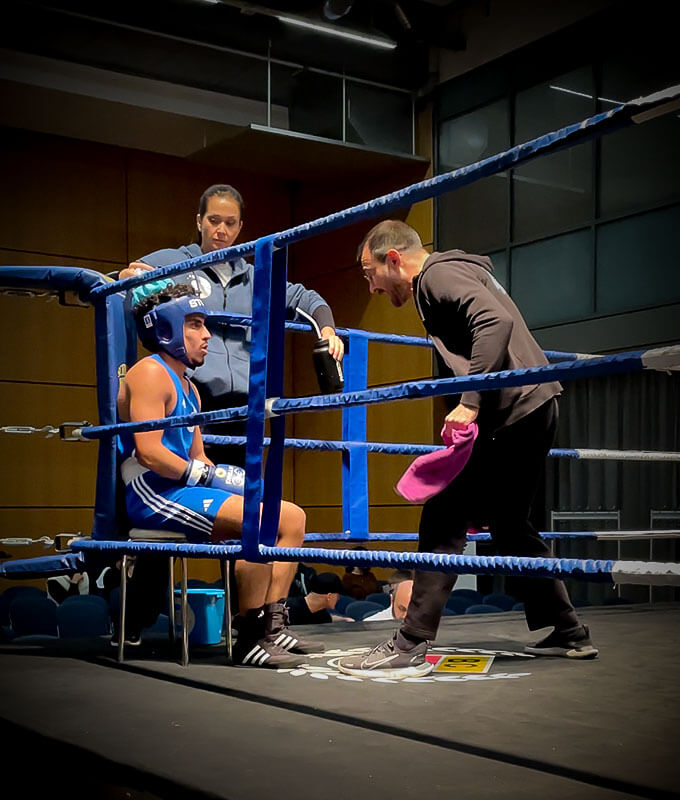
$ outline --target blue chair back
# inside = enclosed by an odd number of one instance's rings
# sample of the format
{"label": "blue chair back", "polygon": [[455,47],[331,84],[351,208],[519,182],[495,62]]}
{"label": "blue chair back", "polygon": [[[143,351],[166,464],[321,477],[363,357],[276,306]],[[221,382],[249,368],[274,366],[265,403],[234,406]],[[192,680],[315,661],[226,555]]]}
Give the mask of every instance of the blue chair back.
{"label": "blue chair back", "polygon": [[5,626],[10,626],[9,610],[12,602],[18,595],[41,597],[47,597],[46,592],[34,586],[16,585],[7,588],[0,595],[0,625]]}
{"label": "blue chair back", "polygon": [[478,614],[499,613],[503,613],[504,609],[490,604],[485,604],[474,604],[470,606],[465,610],[464,614]]}
{"label": "blue chair back", "polygon": [[359,621],[370,615],[383,610],[382,606],[367,600],[360,601],[353,601],[348,604],[343,612],[345,616],[351,617],[355,620]]}
{"label": "blue chair back", "polygon": [[345,595],[339,595],[338,600],[335,607],[335,611],[339,614],[344,615],[347,607],[351,602],[356,602],[351,596]]}
{"label": "blue chair back", "polygon": [[31,594],[24,596],[20,594],[11,603],[9,613],[11,628],[16,636],[45,635],[58,637],[57,616],[57,607],[53,601],[44,596],[38,596]]}
{"label": "blue chair back", "polygon": [[365,599],[366,601],[375,602],[383,608],[385,608],[389,606],[391,602],[391,598],[389,594],[383,592],[369,593]]}
{"label": "blue chair back", "polygon": [[73,597],[69,603],[65,602],[57,608],[57,622],[60,638],[68,639],[89,638],[111,634],[111,622],[107,605],[90,601],[94,598],[81,597]]}
{"label": "blue chair back", "polygon": [[463,597],[458,597],[450,595],[446,603],[445,607],[457,614],[463,614],[467,608],[476,602],[471,598]]}
{"label": "blue chair back", "polygon": [[517,602],[516,598],[502,593],[491,593],[483,597],[482,603],[496,606],[506,611],[510,611]]}
{"label": "blue chair back", "polygon": [[108,613],[109,605],[106,599],[100,595],[88,594],[82,595],[72,595],[67,597],[60,605],[62,606],[73,603],[83,604],[88,603],[94,606],[102,608]]}
{"label": "blue chair back", "polygon": [[513,611],[523,611],[525,610],[525,606],[524,602],[517,602],[512,608]]}
{"label": "blue chair back", "polygon": [[463,588],[458,589],[453,589],[450,596],[457,597],[461,597],[468,598],[472,599],[474,603],[482,603],[482,594],[478,590]]}

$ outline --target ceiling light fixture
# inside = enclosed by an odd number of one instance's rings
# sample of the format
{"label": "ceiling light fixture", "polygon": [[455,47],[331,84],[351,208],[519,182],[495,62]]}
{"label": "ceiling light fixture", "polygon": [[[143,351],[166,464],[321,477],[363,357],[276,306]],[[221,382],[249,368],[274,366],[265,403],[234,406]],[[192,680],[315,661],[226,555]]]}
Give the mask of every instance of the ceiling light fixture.
{"label": "ceiling light fixture", "polygon": [[343,28],[327,26],[314,22],[301,20],[300,18],[283,15],[274,15],[281,22],[306,29],[333,36],[346,39],[368,45],[390,50],[397,48],[397,43],[391,40],[351,31]]}
{"label": "ceiling light fixture", "polygon": [[352,8],[353,4],[353,0],[325,0],[323,7],[323,13],[326,18],[334,21],[346,15]]}

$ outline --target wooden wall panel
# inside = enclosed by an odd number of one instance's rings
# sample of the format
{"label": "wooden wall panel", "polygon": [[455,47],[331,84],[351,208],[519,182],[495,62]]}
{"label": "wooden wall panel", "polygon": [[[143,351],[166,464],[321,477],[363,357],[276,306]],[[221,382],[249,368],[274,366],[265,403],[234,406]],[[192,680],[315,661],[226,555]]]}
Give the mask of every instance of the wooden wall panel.
{"label": "wooden wall panel", "polygon": [[94,311],[88,307],[60,305],[56,297],[24,297],[0,295],[0,340],[15,345],[2,347],[0,351],[0,380],[25,381],[94,386],[96,382],[94,358]]}
{"label": "wooden wall panel", "polygon": [[[295,451],[295,502],[304,507],[311,506],[340,506],[342,502],[342,458],[340,452],[321,452]],[[314,435],[308,438],[330,438],[327,433],[320,431],[318,435]]]}
{"label": "wooden wall panel", "polygon": [[342,531],[342,511],[338,504],[333,506],[313,506],[306,508],[307,522],[307,532],[319,533],[328,532],[338,533]]}
{"label": "wooden wall panel", "polygon": [[290,199],[287,186],[282,180],[264,178],[240,169],[198,166],[178,159],[131,151],[128,158],[128,208],[129,230],[128,256],[131,261],[157,249],[180,246],[196,241],[196,227],[195,220],[200,197],[205,189],[216,183],[230,184],[240,192],[244,199],[243,228],[237,243],[251,240],[259,236],[289,227],[290,221]]}
{"label": "wooden wall panel", "polygon": [[71,255],[65,256],[51,254],[38,251],[20,251],[5,249],[0,249],[0,265],[17,266],[62,266],[89,269],[105,274],[112,271],[113,267],[110,263],[92,258],[77,258]]}
{"label": "wooden wall panel", "polygon": [[125,182],[123,155],[121,149],[2,128],[0,132],[0,167],[3,177],[2,210],[0,214],[0,246],[16,250],[117,262],[125,259]]}
{"label": "wooden wall panel", "polygon": [[[379,404],[368,408],[367,419],[367,440],[372,441],[419,443],[432,443],[432,419],[430,399],[419,399],[390,404]],[[394,486],[415,456],[376,454],[369,454],[368,462],[369,474],[369,495],[371,504],[393,504],[398,505],[407,502],[395,493]]]}
{"label": "wooden wall panel", "polygon": [[[96,471],[97,442],[65,442],[56,437],[46,439],[37,435],[11,435],[3,434],[3,461],[8,468],[5,472],[5,479],[0,486],[0,506],[18,507],[23,506],[93,506]],[[66,421],[97,420],[95,391],[91,388],[21,383],[4,384],[0,399],[0,425],[28,425],[40,427]]]}

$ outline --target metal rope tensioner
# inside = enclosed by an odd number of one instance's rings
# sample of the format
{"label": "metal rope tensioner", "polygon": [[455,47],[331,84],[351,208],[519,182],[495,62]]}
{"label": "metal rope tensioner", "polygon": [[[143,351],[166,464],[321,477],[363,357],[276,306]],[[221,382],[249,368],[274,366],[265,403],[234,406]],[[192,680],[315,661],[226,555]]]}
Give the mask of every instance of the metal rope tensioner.
{"label": "metal rope tensioner", "polygon": [[78,422],[65,422],[56,427],[48,425],[39,428],[31,426],[12,425],[0,427],[0,433],[11,434],[20,434],[31,435],[35,434],[42,435],[46,438],[50,438],[58,435],[61,440],[66,441],[91,441],[82,435],[82,428],[91,425],[86,421]]}

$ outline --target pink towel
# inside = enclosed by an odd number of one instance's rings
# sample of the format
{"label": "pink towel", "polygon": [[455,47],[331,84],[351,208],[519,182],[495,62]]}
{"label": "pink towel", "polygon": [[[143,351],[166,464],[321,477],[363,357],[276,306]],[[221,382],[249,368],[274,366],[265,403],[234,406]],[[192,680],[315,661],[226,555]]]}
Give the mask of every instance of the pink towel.
{"label": "pink towel", "polygon": [[447,449],[436,451],[420,456],[414,460],[397,483],[396,490],[402,497],[415,504],[423,503],[440,492],[453,481],[467,463],[478,434],[478,427],[476,423],[472,423],[464,429],[455,429],[451,435],[443,427],[441,435]]}

